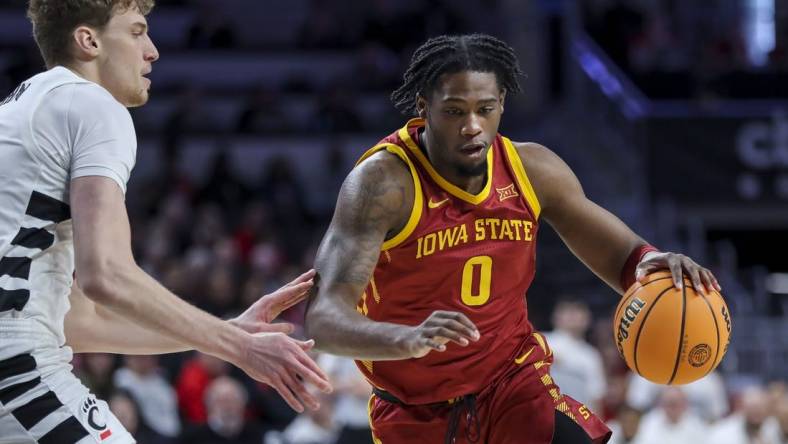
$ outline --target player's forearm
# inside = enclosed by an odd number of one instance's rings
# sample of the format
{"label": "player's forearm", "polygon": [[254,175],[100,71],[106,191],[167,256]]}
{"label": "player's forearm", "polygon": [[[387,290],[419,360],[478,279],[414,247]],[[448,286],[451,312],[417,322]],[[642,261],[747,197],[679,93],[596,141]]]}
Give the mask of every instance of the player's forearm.
{"label": "player's forearm", "polygon": [[91,353],[98,352],[122,354],[136,354],[143,355],[172,353],[185,351],[193,349],[177,341],[129,321],[113,313],[108,319],[94,318],[91,322],[73,323],[66,327],[66,341],[75,353]]}
{"label": "player's forearm", "polygon": [[396,360],[407,359],[411,357],[410,352],[404,345],[404,337],[412,327],[399,324],[373,321],[361,315],[353,308],[338,304],[327,295],[319,295],[308,308],[305,319],[305,327],[307,336],[314,339],[316,344],[316,349],[333,354],[345,356],[363,360]]}
{"label": "player's forearm", "polygon": [[100,279],[93,278],[88,282],[80,276],[85,294],[109,311],[149,332],[143,334],[149,339],[153,336],[158,335],[167,340],[164,349],[174,345],[177,349],[196,349],[234,363],[242,355],[247,334],[241,330],[187,303],[167,290],[133,263],[127,265],[115,266]]}
{"label": "player's forearm", "polygon": [[635,247],[646,243],[615,216],[590,201],[583,199],[574,213],[583,215],[582,224],[579,217],[573,218],[556,219],[549,222],[574,254],[599,277],[617,292],[622,293],[626,290],[621,288],[620,280],[622,269],[629,255]]}
{"label": "player's forearm", "polygon": [[189,350],[190,347],[155,331],[143,327],[97,304],[85,296],[78,286],[74,285],[69,299],[71,307],[66,315],[64,324],[66,343],[77,353],[102,352],[124,354],[157,354],[177,352]]}

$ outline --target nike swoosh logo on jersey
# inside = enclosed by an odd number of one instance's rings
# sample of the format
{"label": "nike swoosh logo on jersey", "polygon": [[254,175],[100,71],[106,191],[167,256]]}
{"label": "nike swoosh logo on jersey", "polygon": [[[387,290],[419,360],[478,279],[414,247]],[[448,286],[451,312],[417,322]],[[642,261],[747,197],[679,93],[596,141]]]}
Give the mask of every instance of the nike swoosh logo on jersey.
{"label": "nike swoosh logo on jersey", "polygon": [[534,350],[535,346],[532,346],[530,350],[525,353],[520,357],[515,359],[515,363],[518,364],[518,365],[523,363],[527,358]]}
{"label": "nike swoosh logo on jersey", "polygon": [[437,202],[433,202],[432,198],[430,198],[428,202],[428,207],[431,209],[437,208],[449,201],[449,198],[447,198],[443,200]]}

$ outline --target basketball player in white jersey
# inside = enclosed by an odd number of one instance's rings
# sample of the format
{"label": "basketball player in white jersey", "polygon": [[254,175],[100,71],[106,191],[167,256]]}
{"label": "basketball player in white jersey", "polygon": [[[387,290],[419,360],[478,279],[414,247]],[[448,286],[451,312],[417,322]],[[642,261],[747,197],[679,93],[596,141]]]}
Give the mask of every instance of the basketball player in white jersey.
{"label": "basketball player in white jersey", "polygon": [[307,383],[330,392],[326,377],[305,353],[313,343],[293,340],[269,323],[283,308],[299,300],[311,285],[312,271],[274,294],[264,297],[233,322],[224,322],[184,302],[138,268],[131,254],[129,224],[124,202],[127,180],[135,162],[136,136],[127,107],[139,106],[148,101],[149,73],[159,54],[148,36],[145,16],[153,6],[153,0],[31,0],[28,12],[37,42],[49,70],[22,82],[0,105],[0,443],[131,443],[135,442],[108,409],[106,402],[96,400],[71,372],[71,352],[158,353],[196,349],[233,363],[255,379],[272,385],[296,411],[319,407],[315,397],[307,392]]}

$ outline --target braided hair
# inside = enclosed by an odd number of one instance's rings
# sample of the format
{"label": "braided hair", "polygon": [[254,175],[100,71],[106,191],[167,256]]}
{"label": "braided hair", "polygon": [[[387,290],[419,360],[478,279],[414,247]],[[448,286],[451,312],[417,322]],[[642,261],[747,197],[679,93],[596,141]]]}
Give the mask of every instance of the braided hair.
{"label": "braided hair", "polygon": [[408,68],[403,77],[404,83],[390,95],[395,107],[404,114],[409,115],[416,113],[416,95],[426,96],[431,92],[440,76],[444,74],[465,71],[493,72],[500,87],[510,93],[516,93],[522,91],[517,77],[523,75],[515,52],[508,44],[494,37],[484,34],[470,34],[455,36],[443,35],[429,39],[414,52]]}

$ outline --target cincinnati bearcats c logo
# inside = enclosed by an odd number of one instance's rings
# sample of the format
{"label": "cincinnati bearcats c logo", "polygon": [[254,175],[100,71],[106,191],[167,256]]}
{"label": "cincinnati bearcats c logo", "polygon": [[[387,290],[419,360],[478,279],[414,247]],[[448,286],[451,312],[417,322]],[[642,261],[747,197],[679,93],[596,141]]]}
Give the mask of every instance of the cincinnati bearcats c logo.
{"label": "cincinnati bearcats c logo", "polygon": [[94,418],[94,415],[99,412],[99,407],[98,407],[95,399],[91,397],[84,402],[82,407],[82,411],[87,414],[88,423],[93,429],[98,430],[102,430],[106,428],[106,423],[102,424],[97,422]]}

